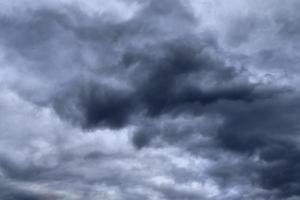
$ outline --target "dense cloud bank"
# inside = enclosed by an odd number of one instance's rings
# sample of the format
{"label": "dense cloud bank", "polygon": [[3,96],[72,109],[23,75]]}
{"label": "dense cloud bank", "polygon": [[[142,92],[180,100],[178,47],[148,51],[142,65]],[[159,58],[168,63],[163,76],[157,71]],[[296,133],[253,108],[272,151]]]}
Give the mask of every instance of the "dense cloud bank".
{"label": "dense cloud bank", "polygon": [[68,200],[85,199],[150,199],[180,200],[205,199],[230,200],[234,199],[257,200],[298,199],[300,195],[300,157],[299,118],[300,114],[299,69],[299,15],[300,3],[295,0],[287,2],[278,1],[196,0],[183,1],[177,0],[115,0],[110,2],[90,0],[86,2],[71,0],[41,2],[24,0],[20,1],[4,1],[0,3],[0,117],[0,198],[5,200],[20,199],[64,199]]}

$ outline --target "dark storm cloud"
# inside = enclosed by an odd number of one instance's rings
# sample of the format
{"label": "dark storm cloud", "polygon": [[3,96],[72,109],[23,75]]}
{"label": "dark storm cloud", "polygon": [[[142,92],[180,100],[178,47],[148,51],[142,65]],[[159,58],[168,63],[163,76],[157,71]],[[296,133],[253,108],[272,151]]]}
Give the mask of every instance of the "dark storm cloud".
{"label": "dark storm cloud", "polygon": [[33,191],[27,190],[18,186],[14,184],[8,183],[9,181],[6,179],[1,177],[0,180],[1,180],[0,189],[0,198],[4,200],[51,200],[49,199],[54,200],[62,198],[58,195],[54,195],[46,192],[37,191]]}
{"label": "dark storm cloud", "polygon": [[15,163],[11,160],[10,159],[3,156],[1,156],[0,167],[1,165],[1,170],[5,176],[12,178],[23,180],[27,180],[33,179],[33,180],[40,176],[43,170],[42,168],[34,167],[32,165],[26,166],[20,166],[16,163]]}
{"label": "dark storm cloud", "polygon": [[89,83],[85,82],[81,83],[75,83],[69,88],[60,92],[60,94],[53,101],[53,106],[56,111],[64,118],[71,119],[76,123],[80,123],[83,127],[88,128],[98,126],[98,125],[115,127],[117,128],[123,126],[128,123],[129,117],[132,112],[134,108],[134,102],[132,98],[133,96],[128,92],[117,89],[111,88],[107,86],[95,83],[91,81]]}
{"label": "dark storm cloud", "polygon": [[[53,200],[60,199],[60,197],[55,195],[47,194],[42,194],[38,192],[27,191],[23,189],[19,188],[21,189],[16,188],[12,185],[1,185],[0,188],[0,198],[4,200]],[[5,181],[7,180],[3,180],[1,181]]]}
{"label": "dark storm cloud", "polygon": [[289,140],[291,136],[295,136],[299,130],[299,127],[297,123],[297,116],[299,115],[298,102],[298,98],[293,97],[281,99],[275,97],[269,100],[265,100],[253,104],[241,105],[240,109],[236,103],[236,110],[227,112],[226,121],[219,134],[220,138],[224,145],[235,150],[243,152],[244,151],[256,151],[254,150],[268,144],[268,142],[272,143],[278,139],[281,141],[285,139]]}
{"label": "dark storm cloud", "polygon": [[1,196],[0,194],[1,199],[6,200],[35,200],[50,199],[45,196],[31,193],[32,192],[28,192],[20,190],[20,191],[13,189],[11,190],[7,188],[4,188],[2,192],[1,190]]}
{"label": "dark storm cloud", "polygon": [[[189,6],[179,1],[163,0],[165,1],[139,1],[141,8],[129,19],[122,21],[110,16],[89,15],[79,8],[72,6],[57,9],[43,8],[28,10],[20,16],[4,15],[0,17],[0,28],[1,44],[5,50],[5,62],[12,63],[19,78],[8,88],[15,90],[23,98],[39,106],[53,109],[61,118],[84,130],[95,130],[105,128],[117,130],[134,126],[133,144],[140,152],[151,147],[158,149],[169,145],[178,147],[194,156],[202,156],[214,162],[214,166],[207,171],[207,175],[214,179],[223,191],[242,186],[264,190],[249,194],[245,199],[274,199],[287,198],[300,195],[299,155],[298,124],[300,102],[297,88],[280,84],[272,75],[253,72],[253,65],[265,65],[260,68],[273,70],[290,64],[295,65],[298,61],[296,56],[288,56],[289,52],[284,47],[280,50],[268,44],[266,48],[259,49],[249,56],[241,50],[240,55],[227,55],[234,51],[221,47],[220,34],[225,35],[225,42],[232,48],[242,48],[250,43],[269,21],[261,16],[248,15],[229,20],[231,24],[221,33],[197,30],[201,24],[191,11]],[[107,174],[100,172],[97,177],[87,177],[79,168],[77,172],[70,172],[66,169],[86,161],[92,166],[94,162],[109,163],[119,159],[123,164],[129,161],[124,158],[92,151],[79,158],[71,157],[65,160],[59,160],[60,165],[49,168],[32,163],[20,166],[7,157],[1,157],[0,162],[1,171],[5,177],[13,180],[34,182],[63,181],[63,179],[93,183],[100,182],[112,187],[121,185],[125,189],[124,196],[130,199],[144,198],[145,194],[131,194],[128,188],[139,185],[161,194],[166,199],[193,199],[206,198],[201,193],[175,188],[175,183],[162,187],[151,185],[145,180],[138,180],[135,175],[139,178],[147,177],[144,172],[129,170],[123,165],[117,165]],[[274,37],[290,44],[297,34],[296,16],[276,13],[270,16],[278,28]],[[3,197],[14,199],[40,199],[30,192],[16,191]],[[177,184],[185,178],[195,175],[172,169]],[[287,77],[298,71],[288,67],[284,70]],[[234,58],[245,58],[241,63],[229,62]],[[220,199],[244,198],[238,190],[239,197],[221,197]],[[108,171],[107,166],[100,166],[101,170]],[[268,83],[260,79],[271,78]]]}
{"label": "dark storm cloud", "polygon": [[[144,112],[152,117],[177,110],[184,111],[188,110],[193,111],[195,107],[216,102],[223,99],[232,100],[251,101],[258,96],[264,96],[255,91],[256,86],[248,83],[246,79],[239,83],[240,72],[231,66],[227,66],[212,53],[207,53],[209,48],[216,48],[210,37],[201,40],[192,33],[182,35],[180,30],[176,32],[172,25],[164,26],[160,22],[170,23],[174,20],[178,23],[183,23],[190,31],[194,22],[193,15],[189,13],[185,7],[177,1],[173,2],[166,1],[163,5],[151,0],[134,18],[126,22],[114,23],[88,17],[78,11],[61,11],[43,10],[35,11],[19,21],[12,19],[3,19],[2,25],[4,30],[2,34],[7,38],[4,42],[8,47],[12,47],[27,60],[36,62],[32,73],[45,76],[45,81],[52,81],[47,79],[57,79],[59,83],[54,83],[54,89],[63,87],[62,94],[50,91],[54,96],[42,103],[52,105],[59,115],[86,128],[93,128],[99,125],[115,127],[121,127],[128,123],[132,114]],[[99,55],[100,61],[106,55],[112,59],[102,64],[98,63],[90,69],[85,62],[75,56],[80,55],[80,45],[75,45],[80,41],[87,42],[91,49],[95,45],[100,45],[94,50],[105,51],[106,47],[109,54]],[[119,88],[104,86],[97,79],[101,80],[100,76],[110,77],[119,81],[123,84],[128,84],[130,91]],[[131,39],[135,40],[138,35],[142,35],[141,41],[147,38],[147,33],[139,32],[139,30],[153,30],[154,36],[148,36],[153,42],[147,43],[140,47],[130,43]],[[66,49],[71,49],[68,58],[60,58]],[[211,88],[207,88],[202,78],[214,84]],[[118,45],[122,45],[123,50],[118,54],[114,48]],[[69,71],[78,71],[79,75],[68,75]],[[85,77],[79,73],[87,73],[87,81],[79,80]],[[72,14],[79,20],[74,22],[71,18]],[[166,31],[168,37],[158,36]],[[31,98],[39,94],[25,94]],[[193,80],[198,74],[198,80]],[[76,64],[73,59],[80,61]],[[58,73],[60,77],[55,77]],[[72,86],[63,86],[67,84]],[[90,73],[94,73],[93,77]],[[68,80],[72,80],[69,84]]]}
{"label": "dark storm cloud", "polygon": [[[58,80],[54,83],[55,87],[59,87],[70,79],[74,85],[65,89],[65,93],[72,93],[64,98],[58,97],[48,100],[42,98],[32,100],[44,104],[49,104],[53,106],[56,111],[64,117],[80,123],[84,127],[93,127],[99,124],[118,127],[124,125],[132,113],[132,103],[139,104],[146,98],[142,93],[143,88],[136,89],[136,86],[132,89],[141,91],[134,91],[129,94],[121,89],[105,88],[107,87],[89,80],[84,83],[80,80],[82,76],[73,78],[74,73],[94,73],[95,79],[99,76],[111,77],[114,79],[119,79],[126,84],[132,77],[123,77],[120,75],[129,73],[125,66],[117,66],[114,64],[128,53],[117,53],[116,47],[121,44],[121,49],[129,45],[133,45],[131,40],[140,35],[144,37],[140,38],[144,41],[147,34],[151,34],[151,37],[155,42],[157,36],[152,35],[163,34],[160,24],[156,25],[162,18],[167,23],[178,18],[178,22],[183,21],[188,23],[192,20],[192,16],[177,1],[173,2],[166,1],[163,6],[154,1],[145,2],[145,8],[140,11],[135,18],[125,22],[121,22],[117,23],[104,21],[99,18],[90,18],[75,9],[65,11],[41,10],[31,12],[22,19],[17,19],[4,17],[0,20],[3,28],[1,32],[4,45],[15,53],[20,54],[26,60],[33,62],[33,66],[27,69],[21,66],[20,68],[27,71],[34,76],[43,77],[47,85],[50,81],[50,87],[54,86],[51,80],[56,79]],[[80,41],[95,51],[96,57],[100,61],[90,68],[85,61],[81,59]],[[31,100],[33,96],[42,96],[33,92],[36,94],[24,94]],[[144,72],[140,70],[131,76],[145,76],[138,74]],[[53,88],[54,91],[50,90],[47,95],[51,94],[52,92],[56,93],[56,88]],[[146,102],[147,106],[156,106]],[[148,62],[154,61],[150,56]],[[148,23],[151,18],[154,23]],[[137,58],[139,63],[143,58]],[[89,74],[87,79],[93,79]],[[171,57],[180,55],[171,55],[177,52],[170,54]],[[71,113],[74,106],[76,111]],[[105,51],[104,55],[101,55],[101,51]],[[106,57],[112,59],[105,61]],[[72,20],[72,15],[77,21]],[[166,5],[169,9],[163,9]],[[65,51],[67,51],[66,57],[64,57]],[[153,80],[157,75],[153,74]],[[75,112],[79,112],[79,118]],[[144,73],[153,73],[148,71]],[[45,102],[39,102],[43,99]],[[179,57],[178,61],[182,62]],[[72,71],[69,75],[69,70]]]}

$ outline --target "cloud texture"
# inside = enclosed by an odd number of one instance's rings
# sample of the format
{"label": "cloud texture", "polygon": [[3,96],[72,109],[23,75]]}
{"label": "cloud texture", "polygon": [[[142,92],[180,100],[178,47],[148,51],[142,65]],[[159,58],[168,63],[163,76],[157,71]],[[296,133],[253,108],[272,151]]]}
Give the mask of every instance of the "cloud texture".
{"label": "cloud texture", "polygon": [[299,2],[295,0],[284,2],[277,0],[255,1],[188,0],[145,0],[81,1],[73,0],[35,1],[23,0],[19,1],[4,1],[0,3],[0,181],[0,196],[2,200],[41,199],[76,200],[85,199],[133,200],[137,199],[162,200],[225,200],[230,199],[261,200],[298,199],[300,195],[300,143],[299,132],[300,100],[298,64],[300,60],[298,40]]}

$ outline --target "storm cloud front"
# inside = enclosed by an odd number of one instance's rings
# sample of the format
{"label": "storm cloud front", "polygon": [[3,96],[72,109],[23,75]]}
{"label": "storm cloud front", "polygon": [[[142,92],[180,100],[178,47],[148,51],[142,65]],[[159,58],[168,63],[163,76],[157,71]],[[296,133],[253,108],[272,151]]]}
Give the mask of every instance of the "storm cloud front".
{"label": "storm cloud front", "polygon": [[42,1],[28,0],[1,0],[0,5],[0,200],[79,200],[84,199],[129,200],[300,200],[300,91],[298,87],[300,83],[300,25],[300,2],[296,0],[283,1],[277,0],[115,0],[46,0]]}

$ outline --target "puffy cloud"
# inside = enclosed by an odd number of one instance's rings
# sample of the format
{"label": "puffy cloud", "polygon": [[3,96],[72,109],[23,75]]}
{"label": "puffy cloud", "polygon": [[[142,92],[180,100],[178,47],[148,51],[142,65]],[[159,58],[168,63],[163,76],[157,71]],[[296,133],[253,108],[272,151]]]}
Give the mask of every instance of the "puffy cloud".
{"label": "puffy cloud", "polygon": [[278,1],[260,3],[256,1],[193,1],[117,0],[110,2],[92,0],[84,2],[72,0],[34,2],[24,0],[19,2],[4,1],[0,19],[0,81],[1,141],[0,168],[2,183],[0,189],[3,199],[151,199],[289,199],[298,198],[300,194],[298,158],[299,145],[297,120],[299,115],[298,63],[297,24],[299,3],[292,1],[283,3]]}

